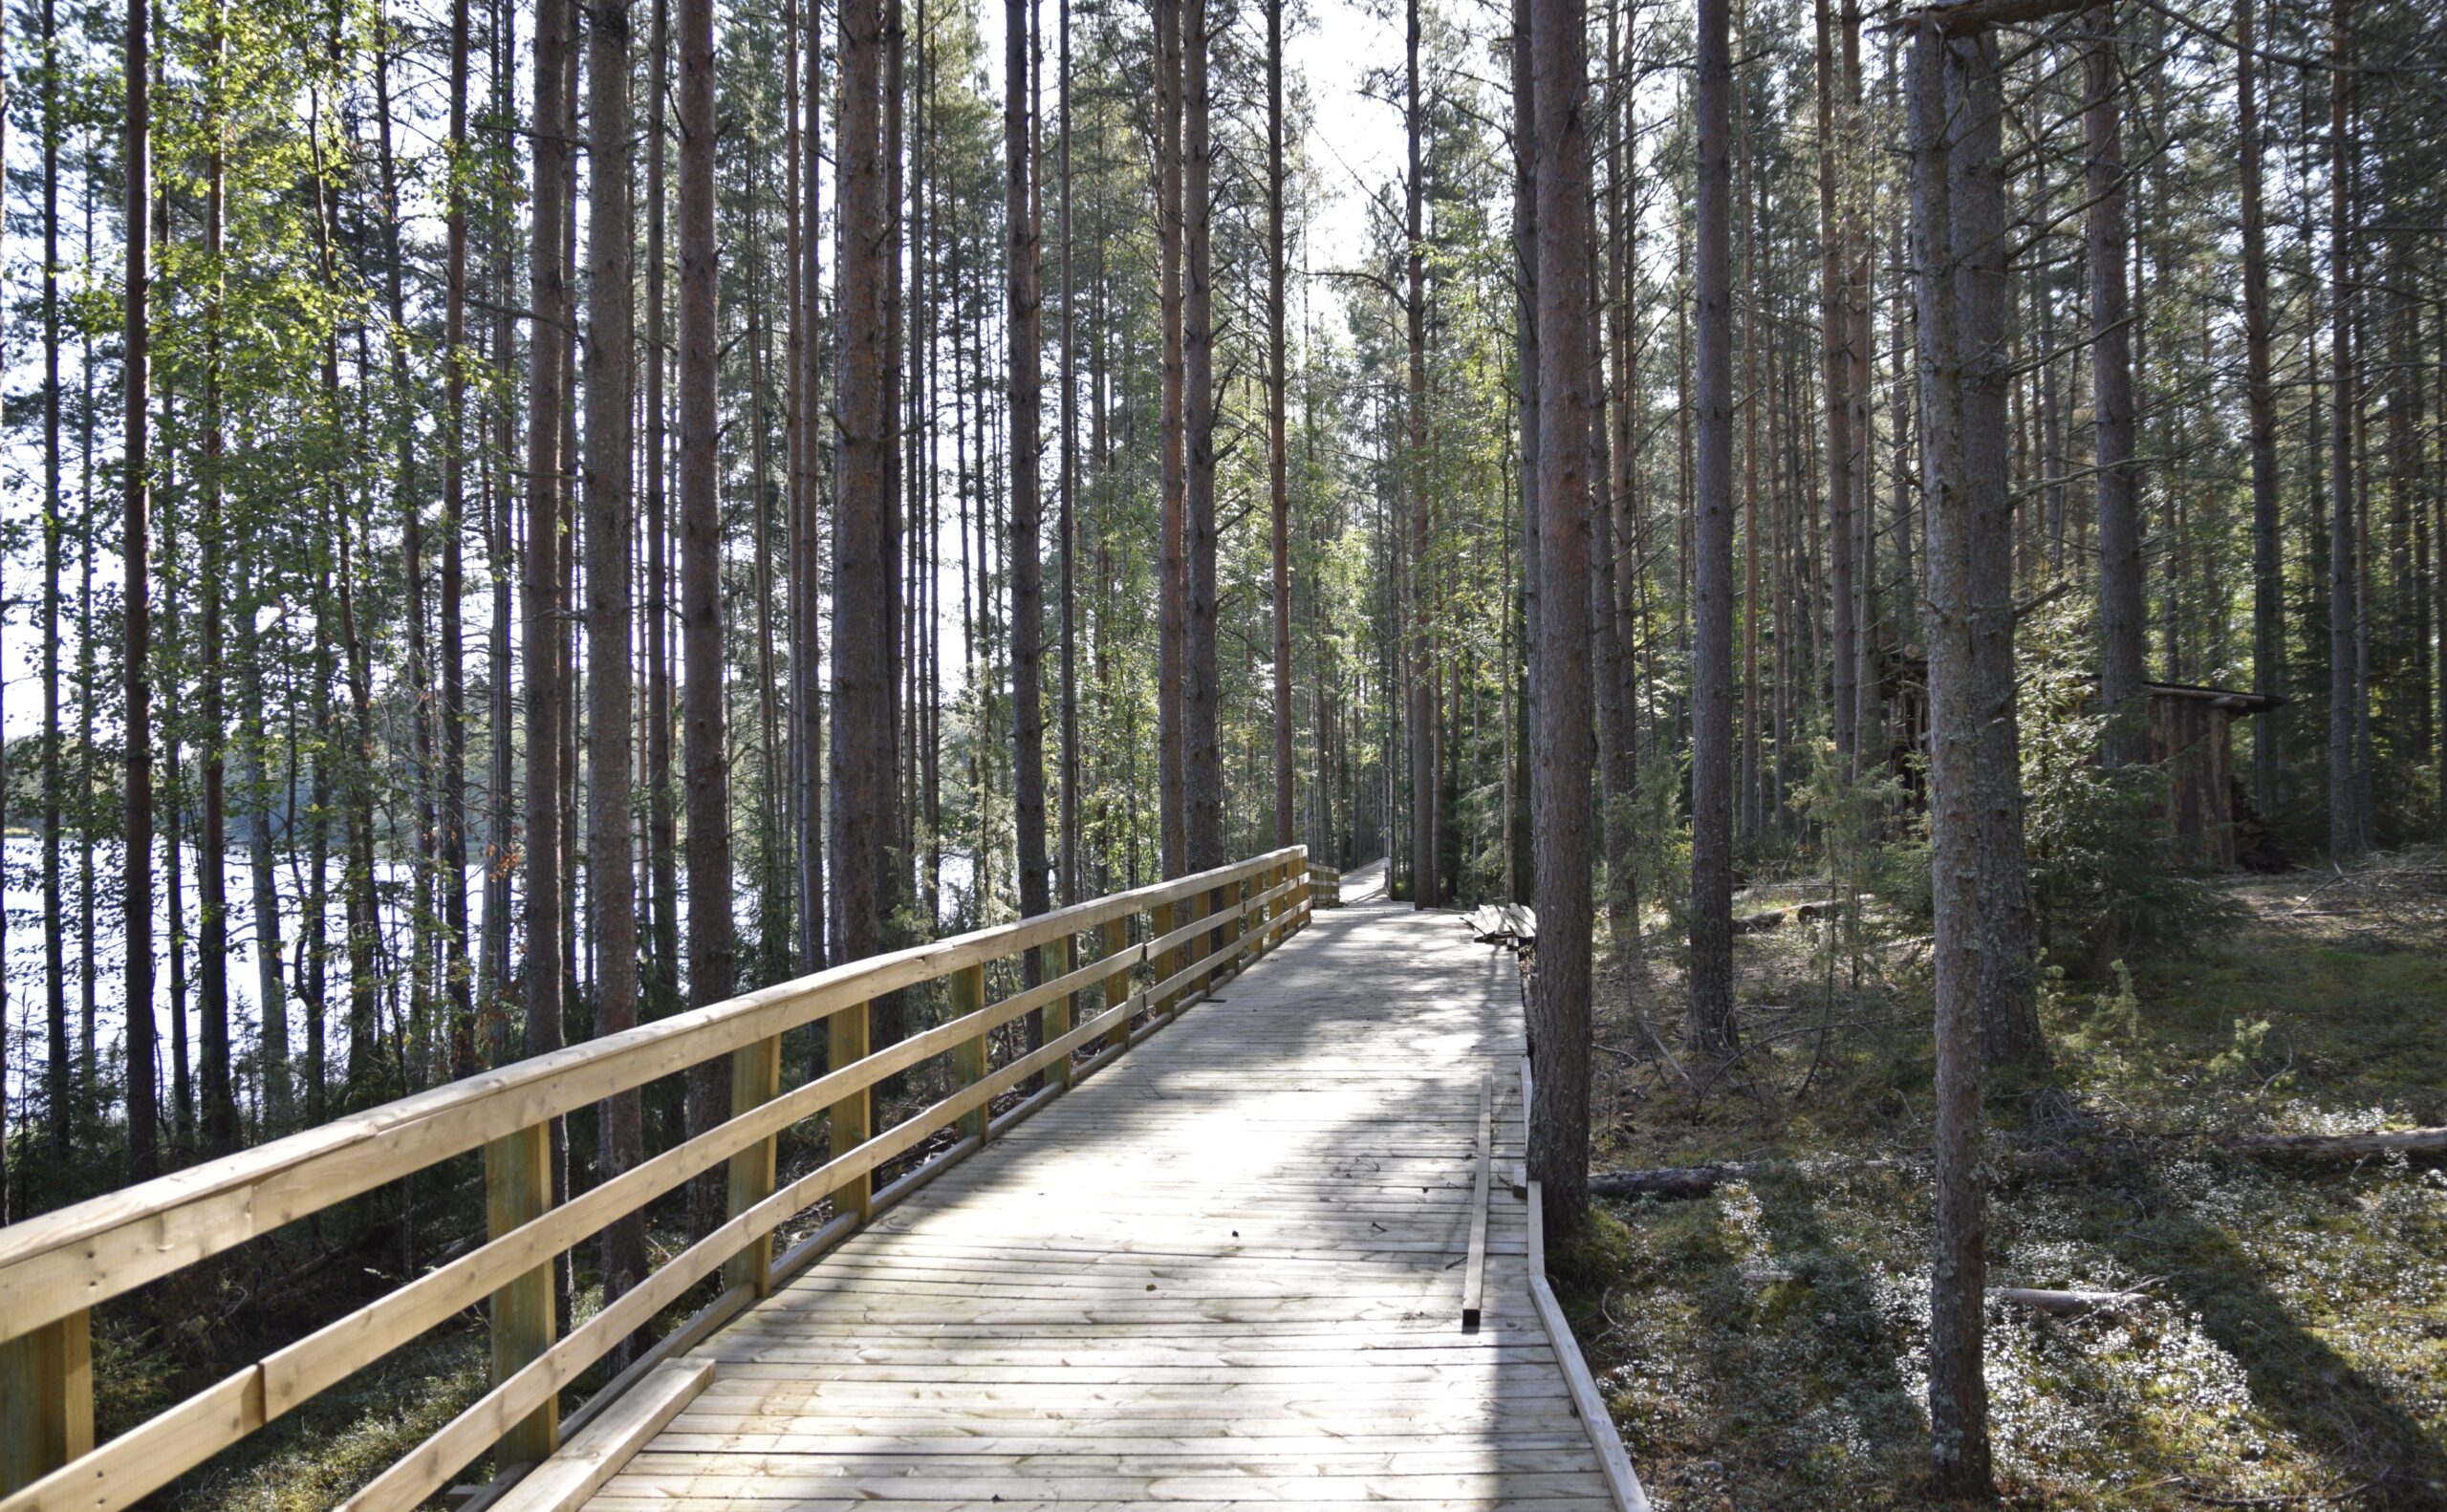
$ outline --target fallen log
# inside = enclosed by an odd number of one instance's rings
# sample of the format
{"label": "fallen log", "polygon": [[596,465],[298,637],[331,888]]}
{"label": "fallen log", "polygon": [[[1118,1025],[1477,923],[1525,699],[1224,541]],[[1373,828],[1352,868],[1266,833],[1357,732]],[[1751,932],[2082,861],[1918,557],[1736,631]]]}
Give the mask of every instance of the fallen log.
{"label": "fallen log", "polygon": [[1614,1198],[1651,1198],[1662,1200],[1693,1199],[1710,1195],[1721,1185],[1763,1178],[1779,1172],[1790,1172],[1808,1177],[1904,1169],[1909,1162],[1895,1159],[1838,1160],[1787,1163],[1763,1162],[1726,1162],[1695,1166],[1599,1172],[1592,1175],[1589,1187],[1592,1196]]}
{"label": "fallen log", "polygon": [[2135,1308],[2148,1301],[2147,1293],[2136,1291],[2101,1291],[2001,1286],[1988,1288],[1990,1298],[2057,1317],[2071,1318],[2096,1314],[2115,1316]]}
{"label": "fallen log", "polygon": [[[1912,1171],[1926,1163],[1925,1153],[1918,1158],[1826,1159],[1799,1162],[1726,1162],[1677,1167],[1592,1172],[1589,1185],[1592,1196],[1683,1200],[1704,1198],[1729,1182],[1757,1180],[1784,1171],[1808,1177],[1862,1173]],[[2213,1149],[2252,1158],[2317,1163],[2345,1163],[2402,1153],[2410,1156],[2447,1155],[2447,1127],[2342,1135],[2153,1136],[2154,1142],[2206,1141]],[[2085,1163],[2080,1148],[2055,1145],[2007,1158],[2002,1175],[2055,1177]]]}
{"label": "fallen log", "polygon": [[2250,1135],[2230,1141],[2228,1147],[2257,1157],[2331,1161],[2364,1159],[2400,1152],[2409,1156],[2447,1154],[2447,1127],[2342,1135]]}

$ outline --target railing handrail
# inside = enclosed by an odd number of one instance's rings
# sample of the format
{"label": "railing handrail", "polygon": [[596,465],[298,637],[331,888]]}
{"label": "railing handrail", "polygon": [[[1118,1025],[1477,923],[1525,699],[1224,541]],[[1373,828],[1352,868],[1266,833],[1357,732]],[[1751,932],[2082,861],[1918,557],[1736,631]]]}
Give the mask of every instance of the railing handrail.
{"label": "railing handrail", "polygon": [[[481,1147],[494,1136],[566,1113],[855,1004],[931,980],[966,965],[1001,959],[1118,918],[1184,899],[1290,859],[1306,849],[1295,845],[1229,865],[847,963],[493,1069],[287,1136],[0,1228],[0,1342],[13,1338],[413,1172]],[[47,1271],[44,1262],[108,1242],[139,1224],[160,1224],[114,1264],[98,1253],[77,1256],[88,1278],[72,1285]],[[179,1223],[242,1194],[247,1205],[226,1216],[239,1222],[185,1236]],[[301,1188],[270,1210],[261,1205],[264,1183],[293,1177]],[[469,1120],[462,1129],[422,1140],[418,1135],[444,1116]],[[379,1163],[349,1165],[358,1151],[388,1140]],[[502,1103],[500,1127],[481,1114]],[[561,1089],[522,1102],[540,1086]]]}
{"label": "railing handrail", "polygon": [[[1047,1091],[1005,1116],[1016,1118],[1130,1044],[1139,1011],[1172,1010],[1307,922],[1311,894],[1305,847],[1291,846],[1212,870],[854,962],[491,1070],[0,1230],[0,1512],[54,1507],[119,1508],[471,1305],[495,1298],[493,1390],[357,1495],[352,1508],[409,1508],[508,1433],[535,1459],[551,1451],[552,1402],[577,1372],[719,1267],[725,1297],[698,1319],[709,1328],[824,1247],[812,1239],[777,1266],[770,1258],[775,1229],[828,1196],[848,1206],[817,1237],[842,1238],[873,1211],[875,1171],[955,1122],[971,1150],[997,1129],[991,1100],[1043,1072]],[[487,1150],[487,1240],[97,1447],[92,1446],[88,1319],[93,1306],[389,1181],[479,1148]],[[544,1176],[543,1131],[565,1113],[726,1054],[732,1056],[733,1108],[728,1119],[556,1204]],[[731,1216],[562,1340],[552,1337],[552,1264],[557,1253],[728,1160]],[[953,1017],[869,1053],[867,1009],[886,993],[948,977]],[[959,1090],[879,1130],[866,1101],[884,1077],[948,1052]],[[781,1034],[820,1019],[831,1024],[830,1070],[785,1092],[778,1084]],[[834,1147],[816,1171],[778,1183],[774,1142],[791,1124],[830,1112]],[[1048,952],[1043,982],[988,1004],[985,965],[1038,948]],[[1038,1008],[1047,1014],[1042,1045],[989,1070],[988,1034]],[[1073,1025],[1076,994],[1101,988],[1102,1009]],[[1074,964],[1074,939],[1094,932],[1101,954]],[[1151,914],[1144,939],[1128,941],[1128,920]],[[1106,1051],[1075,1069],[1071,1056],[1102,1041]],[[1154,981],[1133,992],[1132,973],[1152,962]]]}

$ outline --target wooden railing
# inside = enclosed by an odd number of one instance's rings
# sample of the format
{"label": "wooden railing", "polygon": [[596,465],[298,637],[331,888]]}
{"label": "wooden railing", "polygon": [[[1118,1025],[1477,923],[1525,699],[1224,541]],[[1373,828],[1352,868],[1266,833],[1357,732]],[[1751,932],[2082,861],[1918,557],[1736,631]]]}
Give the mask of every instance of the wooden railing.
{"label": "wooden railing", "polygon": [[1312,904],[1313,908],[1338,908],[1342,906],[1341,890],[1342,874],[1335,869],[1313,863],[1309,867]]}
{"label": "wooden railing", "polygon": [[[846,965],[501,1068],[0,1230],[0,1512],[122,1508],[464,1309],[490,1299],[491,1390],[349,1501],[362,1512],[413,1508],[495,1447],[502,1464],[537,1463],[558,1444],[557,1398],[579,1374],[719,1270],[722,1293],[595,1394],[567,1425],[572,1431],[656,1365],[700,1339],[911,1190],[1096,1069],[1307,922],[1313,900],[1303,847]],[[377,1187],[481,1147],[484,1154],[487,1241],[97,1447],[95,1443],[89,1313],[97,1305]],[[729,1120],[555,1205],[548,1162],[552,1119],[723,1055],[731,1058],[733,1103]],[[727,1220],[557,1340],[554,1257],[717,1165],[727,1167]],[[945,980],[955,1017],[879,1050],[869,1050],[870,1004],[888,993]],[[873,1091],[881,1080],[947,1053],[957,1090],[886,1129],[875,1128]],[[784,1185],[776,1182],[777,1140],[785,1129],[821,1114],[829,1118],[829,1158]],[[824,1021],[829,1070],[786,1093],[779,1090],[782,1034]],[[1040,983],[986,1004],[987,965],[1034,950]],[[1041,1045],[989,1068],[989,1031],[1041,1011]],[[956,1125],[959,1141],[889,1186],[875,1188],[877,1169]],[[835,1215],[778,1260],[770,1251],[777,1228],[830,1197]],[[992,1101],[1042,1076],[1042,1089],[997,1116]],[[1081,993],[1095,993],[1096,1012],[1073,1015]]]}

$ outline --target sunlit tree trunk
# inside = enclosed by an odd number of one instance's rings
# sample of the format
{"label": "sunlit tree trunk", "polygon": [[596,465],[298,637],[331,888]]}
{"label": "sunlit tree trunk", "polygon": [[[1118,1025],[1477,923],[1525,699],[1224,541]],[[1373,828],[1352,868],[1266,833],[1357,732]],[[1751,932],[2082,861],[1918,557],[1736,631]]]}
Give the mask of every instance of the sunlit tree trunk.
{"label": "sunlit tree trunk", "polygon": [[1962,386],[1949,153],[1961,129],[1947,109],[1948,45],[1936,21],[1923,19],[1913,38],[1908,95],[1912,201],[1911,264],[1915,283],[1922,421],[1921,486],[1928,536],[1924,635],[1929,653],[1931,857],[1935,912],[1937,1130],[1929,1398],[1934,1480],[1945,1496],[1993,1498],[1981,1347],[1984,1276],[1984,1181],[1980,1165],[1980,884],[1976,810],[1979,715],[1974,704],[1972,568],[1973,502],[1966,497]]}
{"label": "sunlit tree trunk", "polygon": [[1533,809],[1539,832],[1534,894],[1543,945],[1527,1005],[1534,1090],[1528,1157],[1529,1176],[1544,1184],[1546,1227],[1553,1237],[1577,1231],[1587,1212],[1591,1032],[1592,830],[1591,508],[1592,492],[1591,429],[1598,415],[1591,333],[1598,316],[1590,279],[1593,235],[1582,7],[1578,0],[1530,0],[1536,171],[1540,386],[1541,620],[1536,647],[1539,698],[1533,716]]}
{"label": "sunlit tree trunk", "polygon": [[2135,471],[2132,342],[2127,281],[2126,181],[2120,135],[2121,83],[2113,11],[2105,5],[2086,12],[2083,23],[2089,251],[2095,449],[2101,704],[2112,719],[2105,748],[2110,766],[2147,759],[2147,732],[2142,699],[2146,627]]}

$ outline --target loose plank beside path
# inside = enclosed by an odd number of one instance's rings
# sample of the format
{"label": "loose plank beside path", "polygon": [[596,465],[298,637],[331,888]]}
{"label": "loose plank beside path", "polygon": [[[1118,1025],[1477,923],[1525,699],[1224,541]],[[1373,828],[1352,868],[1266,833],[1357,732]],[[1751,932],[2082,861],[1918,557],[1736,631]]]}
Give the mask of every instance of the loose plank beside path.
{"label": "loose plank beside path", "polygon": [[[1512,962],[1474,945],[1453,919],[1381,902],[1335,910],[1084,1084],[919,1193],[686,1356],[714,1364],[712,1379],[587,1501],[599,1512],[845,1508],[875,1500],[935,1508],[1103,1504],[1352,1506],[1593,1512],[1613,1505],[1600,1462],[1529,1297],[1527,1207],[1507,1179],[1479,1184],[1482,1084],[1493,1087],[1491,1164],[1501,1177],[1521,1164],[1521,1011]],[[1475,1199],[1486,1191],[1482,1316],[1473,1330],[1462,1320]]]}

